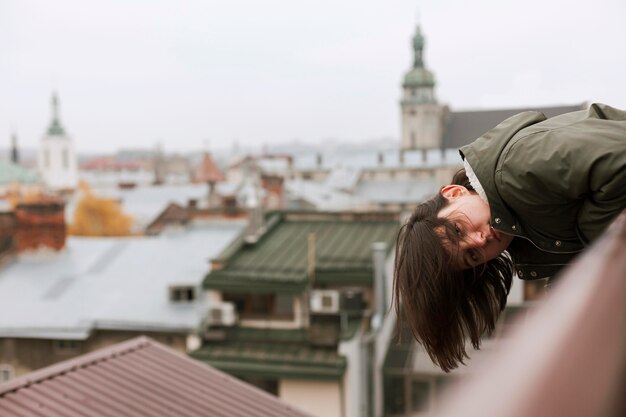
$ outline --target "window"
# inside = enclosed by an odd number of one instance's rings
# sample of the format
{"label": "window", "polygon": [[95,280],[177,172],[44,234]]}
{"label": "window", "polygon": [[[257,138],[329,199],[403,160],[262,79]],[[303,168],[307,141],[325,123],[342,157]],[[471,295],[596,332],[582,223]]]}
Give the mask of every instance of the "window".
{"label": "window", "polygon": [[74,340],[54,340],[53,345],[54,351],[58,353],[77,353],[80,349],[81,345],[80,341]]}
{"label": "window", "polygon": [[419,412],[428,411],[429,403],[430,388],[430,384],[428,381],[420,380],[413,380],[411,383],[411,411],[415,412]]}
{"label": "window", "polygon": [[292,295],[280,294],[247,294],[223,293],[223,300],[233,302],[241,319],[269,319],[294,320],[294,303]]}
{"label": "window", "polygon": [[193,286],[174,286],[170,287],[169,296],[171,302],[187,303],[196,300],[196,288]]}
{"label": "window", "polygon": [[44,151],[44,167],[46,168],[50,168],[50,162],[49,151],[50,150],[46,149]]}
{"label": "window", "polygon": [[278,396],[278,380],[274,379],[269,379],[250,377],[241,377],[242,380],[260,389],[276,396]]}
{"label": "window", "polygon": [[68,151],[67,149],[63,149],[62,154],[62,159],[63,167],[66,171],[69,167],[69,160]]}
{"label": "window", "polygon": [[0,364],[0,383],[3,382],[7,381],[11,379],[15,376],[15,374],[13,366],[6,364]]}

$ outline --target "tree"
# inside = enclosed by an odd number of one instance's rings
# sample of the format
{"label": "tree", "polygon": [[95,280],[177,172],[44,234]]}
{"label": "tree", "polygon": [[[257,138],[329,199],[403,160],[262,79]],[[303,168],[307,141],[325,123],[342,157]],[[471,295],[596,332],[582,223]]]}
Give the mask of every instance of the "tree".
{"label": "tree", "polygon": [[119,202],[114,199],[110,198],[96,196],[85,183],[81,183],[80,186],[83,196],[78,203],[74,215],[73,221],[68,230],[69,234],[79,236],[127,236],[132,235],[131,228],[133,221],[132,217],[126,214],[121,210]]}

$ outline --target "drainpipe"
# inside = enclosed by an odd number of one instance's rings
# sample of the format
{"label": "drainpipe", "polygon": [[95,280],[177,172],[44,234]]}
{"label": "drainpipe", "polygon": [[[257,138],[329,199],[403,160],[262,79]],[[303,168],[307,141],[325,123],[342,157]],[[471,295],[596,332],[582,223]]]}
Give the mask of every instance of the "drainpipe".
{"label": "drainpipe", "polygon": [[383,320],[386,309],[385,261],[386,260],[387,244],[384,242],[374,242],[372,245],[372,251],[374,283],[374,308],[369,332],[362,339],[360,349],[360,355],[361,359],[360,363],[362,374],[360,380],[361,385],[360,394],[360,415],[364,417],[377,417],[382,415],[382,379],[380,369],[377,369],[376,358],[376,343]]}

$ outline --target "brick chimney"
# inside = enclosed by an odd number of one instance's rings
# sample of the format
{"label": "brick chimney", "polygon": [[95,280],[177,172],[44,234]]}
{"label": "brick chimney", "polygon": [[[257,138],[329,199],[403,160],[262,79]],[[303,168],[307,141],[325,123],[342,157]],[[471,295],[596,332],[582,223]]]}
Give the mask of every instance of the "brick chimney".
{"label": "brick chimney", "polygon": [[57,200],[52,200],[18,204],[15,209],[16,224],[15,231],[15,247],[19,253],[26,251],[42,248],[46,248],[58,251],[64,248],[66,237],[66,227],[64,213],[64,203]]}
{"label": "brick chimney", "polygon": [[262,174],[261,177],[261,187],[266,191],[266,195],[264,203],[264,207],[267,209],[280,209],[284,208],[284,178],[278,175]]}

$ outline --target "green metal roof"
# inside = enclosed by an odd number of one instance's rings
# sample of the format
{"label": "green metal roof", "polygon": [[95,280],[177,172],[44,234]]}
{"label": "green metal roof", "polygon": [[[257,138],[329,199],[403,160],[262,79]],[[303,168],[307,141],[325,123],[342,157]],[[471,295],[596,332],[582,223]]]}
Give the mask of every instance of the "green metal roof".
{"label": "green metal roof", "polygon": [[55,119],[54,119],[49,127],[46,133],[50,136],[65,136],[65,132],[64,128],[60,124],[59,120]]}
{"label": "green metal roof", "polygon": [[425,40],[422,34],[419,26],[418,26],[413,40],[414,60],[413,68],[404,76],[403,87],[434,87],[435,83],[434,74],[425,68],[423,60],[423,51]]}
{"label": "green metal roof", "polygon": [[50,136],[65,136],[65,131],[60,122],[59,113],[59,101],[58,96],[55,91],[52,96],[51,102],[52,116],[52,121],[46,133]]}
{"label": "green metal roof", "polygon": [[338,284],[371,285],[373,272],[372,265],[372,243],[380,241],[386,242],[391,251],[399,225],[398,220],[338,220],[342,217],[338,214],[321,220],[289,219],[288,215],[274,222],[267,232],[254,244],[242,243],[238,249],[229,248],[221,259],[225,266],[221,269],[210,272],[204,280],[204,288],[226,291],[298,293],[305,289],[308,281],[307,273],[308,235],[314,232],[316,239],[315,275],[315,285]]}
{"label": "green metal roof", "polygon": [[405,75],[403,85],[405,87],[433,87],[435,83],[434,75],[428,70],[422,67],[413,68]]}
{"label": "green metal roof", "polygon": [[265,378],[331,379],[335,380],[342,377],[345,371],[347,362],[345,357],[337,353],[336,347],[319,347],[313,346],[308,343],[305,329],[289,330],[236,328],[229,329],[226,341],[205,343],[203,347],[189,355],[233,375],[244,377],[261,376]]}
{"label": "green metal roof", "polygon": [[9,184],[14,182],[26,184],[39,182],[39,177],[35,172],[18,165],[11,162],[5,161],[0,161],[0,184]]}

